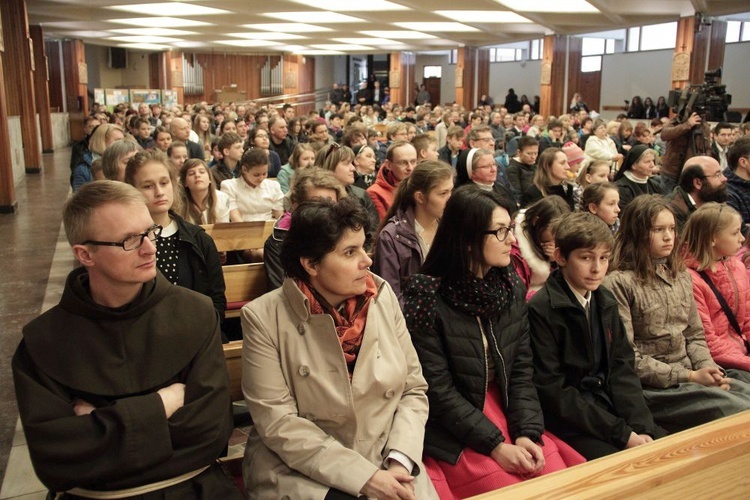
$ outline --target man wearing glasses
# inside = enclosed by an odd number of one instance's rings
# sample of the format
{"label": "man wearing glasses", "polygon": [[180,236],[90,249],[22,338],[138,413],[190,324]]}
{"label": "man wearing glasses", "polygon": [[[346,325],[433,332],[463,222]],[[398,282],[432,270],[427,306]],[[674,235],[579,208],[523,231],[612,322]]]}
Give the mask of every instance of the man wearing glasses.
{"label": "man wearing glasses", "polygon": [[84,186],[66,204],[63,216],[67,238],[81,267],[69,274],[60,303],[26,325],[12,364],[19,411],[34,468],[41,481],[53,492],[67,492],[65,498],[123,498],[161,492],[168,498],[206,498],[239,498],[239,493],[214,463],[222,454],[232,430],[228,378],[220,343],[218,317],[209,298],[184,288],[171,285],[157,270],[155,241],[162,228],[153,224],[141,192],[126,184],[112,181],[97,181]]}
{"label": "man wearing glasses", "polygon": [[722,203],[727,201],[727,179],[724,175],[718,161],[711,156],[696,156],[687,161],[681,171],[678,184],[672,192],[666,195],[674,211],[678,235],[680,234],[690,215],[702,205],[709,202],[715,202]]}

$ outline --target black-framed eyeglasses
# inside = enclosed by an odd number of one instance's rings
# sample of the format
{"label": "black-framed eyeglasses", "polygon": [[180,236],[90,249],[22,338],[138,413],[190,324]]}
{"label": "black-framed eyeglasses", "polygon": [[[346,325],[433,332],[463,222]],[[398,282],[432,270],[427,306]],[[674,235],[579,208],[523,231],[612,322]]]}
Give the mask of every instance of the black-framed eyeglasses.
{"label": "black-framed eyeglasses", "polygon": [[108,246],[122,247],[121,248],[126,251],[132,251],[141,247],[146,237],[153,242],[161,233],[163,228],[159,225],[154,225],[142,233],[132,235],[119,242],[108,242],[91,240],[87,240],[81,243],[85,245]]}
{"label": "black-framed eyeglasses", "polygon": [[515,224],[513,224],[506,226],[501,227],[496,230],[492,230],[484,231],[483,234],[490,235],[495,235],[499,242],[504,242],[507,238],[509,233],[515,230]]}

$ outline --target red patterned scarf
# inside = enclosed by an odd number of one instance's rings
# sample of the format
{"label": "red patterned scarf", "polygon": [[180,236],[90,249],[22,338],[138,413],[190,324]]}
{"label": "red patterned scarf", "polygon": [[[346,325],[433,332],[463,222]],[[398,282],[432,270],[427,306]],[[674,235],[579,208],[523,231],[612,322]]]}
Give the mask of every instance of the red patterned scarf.
{"label": "red patterned scarf", "polygon": [[338,338],[347,364],[350,380],[353,373],[356,360],[362,341],[367,317],[367,313],[371,299],[377,295],[377,287],[370,273],[366,277],[366,290],[364,294],[348,298],[338,309],[333,308],[312,286],[302,280],[295,280],[295,283],[309,301],[310,313],[314,315],[323,314],[329,314],[333,318]]}

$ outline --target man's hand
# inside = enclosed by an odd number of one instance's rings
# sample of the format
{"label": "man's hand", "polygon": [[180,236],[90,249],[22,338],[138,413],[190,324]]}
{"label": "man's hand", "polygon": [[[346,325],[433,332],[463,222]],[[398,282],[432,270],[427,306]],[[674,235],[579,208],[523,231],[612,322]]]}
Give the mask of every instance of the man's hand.
{"label": "man's hand", "polygon": [[78,398],[73,401],[73,409],[76,416],[81,416],[89,414],[96,409],[93,405],[84,400]]}
{"label": "man's hand", "polygon": [[695,112],[690,115],[690,116],[687,121],[690,125],[692,127],[693,127],[700,124],[702,120],[701,121],[701,117]]}
{"label": "man's hand", "polygon": [[162,400],[165,410],[166,418],[170,418],[172,414],[184,405],[185,388],[185,384],[179,383],[175,383],[167,387],[161,389],[157,391]]}

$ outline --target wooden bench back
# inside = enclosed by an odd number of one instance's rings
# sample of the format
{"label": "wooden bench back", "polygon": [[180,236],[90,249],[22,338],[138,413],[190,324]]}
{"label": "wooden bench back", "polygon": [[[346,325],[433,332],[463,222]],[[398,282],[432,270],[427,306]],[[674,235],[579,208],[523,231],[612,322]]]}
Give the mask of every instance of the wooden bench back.
{"label": "wooden bench back", "polygon": [[[251,263],[226,266],[222,267],[226,288],[225,295],[228,303],[244,301],[250,301],[261,296],[268,291],[268,283],[264,263]],[[239,310],[226,310],[226,317],[239,317]]]}
{"label": "wooden bench back", "polygon": [[224,354],[227,368],[229,373],[231,402],[244,400],[244,398],[241,387],[242,359],[242,340],[236,340],[223,345]]}
{"label": "wooden bench back", "polygon": [[213,240],[219,252],[231,251],[248,249],[263,248],[266,240],[272,234],[275,221],[220,223],[202,226]]}

